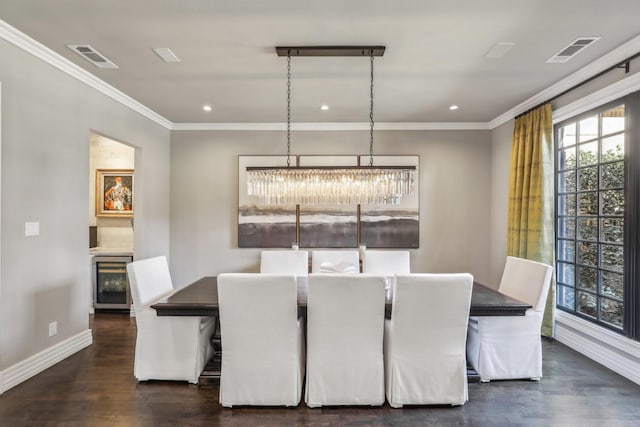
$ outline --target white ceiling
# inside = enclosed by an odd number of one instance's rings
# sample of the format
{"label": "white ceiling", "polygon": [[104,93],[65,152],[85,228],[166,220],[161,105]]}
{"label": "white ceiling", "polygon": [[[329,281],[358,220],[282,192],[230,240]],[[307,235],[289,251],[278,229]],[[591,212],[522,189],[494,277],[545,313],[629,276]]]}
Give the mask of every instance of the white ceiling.
{"label": "white ceiling", "polygon": [[[640,0],[481,0],[391,0],[283,0],[261,1],[221,0],[174,0],[152,1],[112,0],[3,0],[0,4],[0,19],[121,91],[173,123],[270,123],[286,121],[286,58],[276,56],[274,46],[309,45],[386,45],[386,53],[375,61],[375,118],[377,122],[488,122],[639,35]],[[367,122],[369,114],[369,58],[324,58],[293,57],[292,62],[292,122]],[[602,38],[565,64],[549,64],[544,61],[579,37],[595,36]],[[66,47],[70,44],[88,44],[118,65],[118,69],[99,69]],[[484,56],[498,42],[511,42],[516,44],[502,59],[488,59]],[[178,63],[164,63],[151,49],[168,46],[182,61]],[[213,112],[203,112],[202,104],[213,105]],[[461,106],[456,112],[448,109],[452,103]],[[331,106],[329,111],[320,111],[322,103]]]}

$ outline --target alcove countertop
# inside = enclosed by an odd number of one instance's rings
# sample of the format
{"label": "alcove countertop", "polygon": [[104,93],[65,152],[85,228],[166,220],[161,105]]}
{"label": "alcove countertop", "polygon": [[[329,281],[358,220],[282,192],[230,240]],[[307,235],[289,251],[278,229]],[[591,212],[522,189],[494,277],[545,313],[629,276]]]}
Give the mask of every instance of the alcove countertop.
{"label": "alcove countertop", "polygon": [[95,256],[133,256],[133,248],[121,248],[101,247],[89,248],[89,254]]}

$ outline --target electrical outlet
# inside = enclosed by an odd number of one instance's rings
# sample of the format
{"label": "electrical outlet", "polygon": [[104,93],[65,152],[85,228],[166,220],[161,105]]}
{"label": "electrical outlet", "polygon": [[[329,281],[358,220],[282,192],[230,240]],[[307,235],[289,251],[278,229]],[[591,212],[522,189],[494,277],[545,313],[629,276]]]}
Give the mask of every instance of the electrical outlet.
{"label": "electrical outlet", "polygon": [[49,324],[49,335],[50,337],[56,335],[57,333],[57,321],[55,321],[50,323]]}

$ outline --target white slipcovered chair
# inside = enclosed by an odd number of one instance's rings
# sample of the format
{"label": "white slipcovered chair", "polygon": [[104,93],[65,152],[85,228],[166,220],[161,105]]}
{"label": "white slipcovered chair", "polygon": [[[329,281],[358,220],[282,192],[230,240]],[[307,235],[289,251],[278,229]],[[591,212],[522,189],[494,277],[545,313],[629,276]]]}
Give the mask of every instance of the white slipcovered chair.
{"label": "white slipcovered chair", "polygon": [[154,380],[183,380],[193,383],[198,383],[198,379],[204,367],[214,353],[210,341],[215,329],[215,317],[167,316],[157,316],[151,305],[173,294],[174,290],[166,258],[162,256],[132,262],[127,265],[127,269],[133,301],[137,331],[134,364],[134,375],[139,381]]}
{"label": "white slipcovered chair", "polygon": [[402,275],[410,274],[410,255],[409,251],[403,251],[397,250],[393,251],[381,250],[366,250],[364,253],[363,268],[363,273],[382,274],[387,276]]}
{"label": "white slipcovered chair", "polygon": [[387,289],[393,285],[395,275],[406,275],[411,273],[410,268],[410,255],[409,251],[392,250],[365,250],[363,260],[363,273],[381,274],[385,275],[387,279]]}
{"label": "white slipcovered chair", "polygon": [[525,316],[479,316],[470,318],[467,342],[467,359],[478,374],[482,382],[504,379],[540,379],[542,375],[542,363],[541,326],[553,267],[542,263],[508,256],[498,291],[504,294],[530,304],[533,307],[527,310]]}
{"label": "white slipcovered chair", "polygon": [[329,250],[323,251],[312,251],[312,273],[360,273],[359,256],[359,252],[350,250]]}
{"label": "white slipcovered chair", "polygon": [[305,401],[309,407],[317,407],[325,405],[382,405],[384,401],[384,377],[383,338],[385,307],[385,281],[382,275],[324,274],[310,274],[308,280],[307,331],[307,375]]}
{"label": "white slipcovered chair", "polygon": [[469,274],[412,274],[414,275],[397,275],[393,293],[393,309],[391,319],[385,322],[385,364],[386,396],[390,406],[396,408],[411,404],[441,404],[462,405],[468,400],[465,348],[467,327],[473,282],[473,276]]}
{"label": "white slipcovered chair", "polygon": [[262,251],[261,254],[260,273],[295,274],[298,276],[308,276],[308,251],[284,250],[277,250],[275,251]]}
{"label": "white slipcovered chair", "polygon": [[295,275],[236,273],[219,274],[217,279],[222,350],[222,358],[219,401],[222,406],[229,407],[236,405],[274,405],[297,406],[301,399],[304,374],[304,323],[297,313],[297,287]]}

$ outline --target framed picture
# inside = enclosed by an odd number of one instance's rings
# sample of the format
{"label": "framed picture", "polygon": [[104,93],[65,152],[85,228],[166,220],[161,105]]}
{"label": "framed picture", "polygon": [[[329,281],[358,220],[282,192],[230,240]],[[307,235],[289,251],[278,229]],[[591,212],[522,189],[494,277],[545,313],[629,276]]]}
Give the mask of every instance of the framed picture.
{"label": "framed picture", "polygon": [[133,170],[120,170],[96,169],[96,217],[133,217],[134,190],[133,185]]}
{"label": "framed picture", "polygon": [[[419,157],[414,155],[408,156],[374,156],[374,164],[380,166],[416,166],[415,189],[414,194],[403,199],[399,205],[297,205],[264,205],[259,203],[257,197],[247,195],[246,166],[286,166],[286,156],[239,156],[238,201],[238,247],[257,248],[279,247],[284,248],[297,244],[300,248],[356,248],[360,245],[364,245],[368,248],[403,248],[414,249],[419,248],[419,223],[420,219],[419,186]],[[319,156],[300,155],[295,157],[294,163],[299,166],[352,166],[369,164],[370,156]]]}

